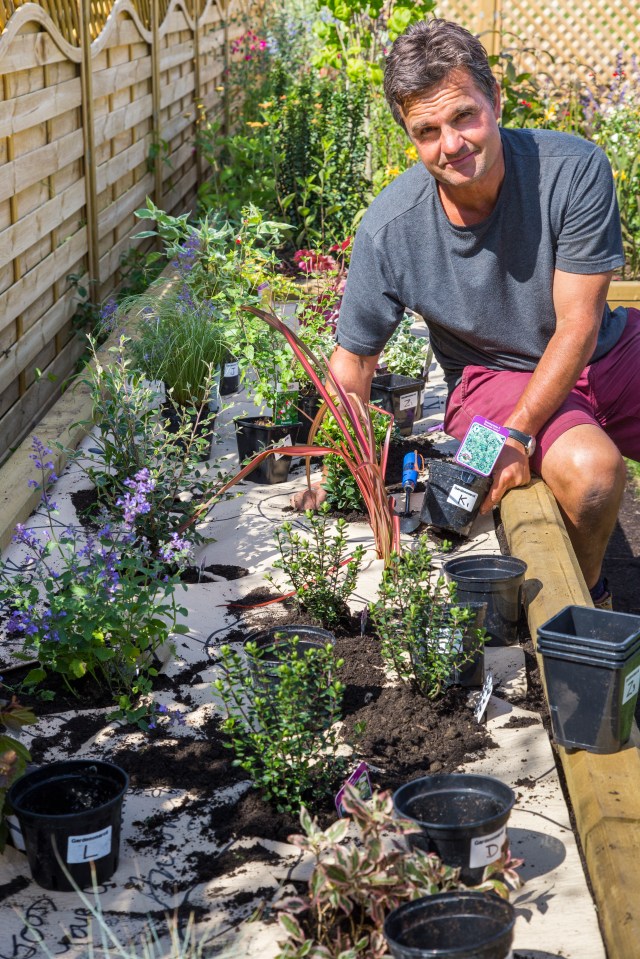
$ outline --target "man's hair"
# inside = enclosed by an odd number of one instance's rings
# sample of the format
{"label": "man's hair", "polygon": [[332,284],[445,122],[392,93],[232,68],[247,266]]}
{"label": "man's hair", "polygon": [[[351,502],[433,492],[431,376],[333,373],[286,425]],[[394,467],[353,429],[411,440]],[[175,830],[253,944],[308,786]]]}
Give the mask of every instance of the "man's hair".
{"label": "man's hair", "polygon": [[404,33],[395,40],[386,61],[384,83],[384,92],[396,122],[406,130],[400,111],[413,98],[428,91],[443,80],[451,71],[462,68],[468,71],[479,90],[494,104],[496,92],[496,82],[491,70],[485,50],[478,38],[457,23],[437,18],[412,23]]}

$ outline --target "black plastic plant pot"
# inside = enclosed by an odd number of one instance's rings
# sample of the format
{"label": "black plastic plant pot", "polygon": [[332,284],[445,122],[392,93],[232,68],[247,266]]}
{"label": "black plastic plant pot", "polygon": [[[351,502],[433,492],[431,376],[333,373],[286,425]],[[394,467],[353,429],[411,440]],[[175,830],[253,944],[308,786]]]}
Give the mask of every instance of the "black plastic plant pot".
{"label": "black plastic plant pot", "polygon": [[445,864],[461,869],[461,880],[470,886],[481,882],[484,869],[501,858],[508,845],[506,824],[515,801],[513,789],[494,777],[473,774],[453,773],[422,777],[405,784],[393,795],[393,805],[397,816],[414,821],[421,829],[420,833],[407,835],[409,845],[438,855]]}
{"label": "black plastic plant pot", "polygon": [[313,389],[311,391],[299,393],[296,402],[296,406],[299,412],[300,422],[297,442],[301,445],[307,444],[311,425],[323,402],[317,390]]}
{"label": "black plastic plant pot", "polygon": [[482,602],[488,604],[484,627],[489,635],[486,646],[504,646],[516,643],[518,622],[520,617],[524,579],[527,567],[525,562],[515,557],[492,554],[471,554],[452,558],[443,564],[443,570],[447,580],[456,584],[455,598],[457,603]]}
{"label": "black plastic plant pot", "polygon": [[[203,458],[209,458],[215,434],[216,416],[206,407],[198,417],[197,413],[191,413],[182,416],[173,402],[166,401],[162,404],[161,411],[162,418],[168,433],[178,434],[188,416],[189,430],[195,430],[195,437],[203,439]],[[186,450],[186,438],[180,437],[175,444],[182,450]]]}
{"label": "black plastic plant pot", "polygon": [[484,641],[477,642],[476,631],[483,628],[487,610],[487,604],[483,602],[459,604],[471,610],[474,617],[460,629],[460,665],[454,664],[451,680],[452,684],[467,687],[481,687],[485,680],[485,664]]}
{"label": "black plastic plant pot", "polygon": [[538,629],[538,649],[542,656],[554,737],[559,744],[572,749],[580,748],[593,753],[615,753],[629,741],[640,687],[640,617],[586,607],[567,606]]}
{"label": "black plastic plant pot", "polygon": [[275,626],[252,633],[247,637],[247,642],[254,642],[261,651],[259,666],[250,665],[254,680],[258,684],[263,684],[265,680],[271,685],[278,685],[278,667],[290,657],[294,646],[292,641],[296,636],[298,640],[296,647],[298,655],[302,655],[310,649],[324,649],[326,645],[335,643],[334,633],[319,627],[299,625],[297,626]]}
{"label": "black plastic plant pot", "polygon": [[[277,425],[264,425],[264,417],[260,416],[239,417],[234,420],[240,463],[254,455],[279,443],[286,445],[297,445],[299,424]],[[275,484],[288,481],[291,458],[276,451],[261,462],[246,478],[254,483]]]}
{"label": "black plastic plant pot", "polygon": [[227,353],[222,363],[220,370],[220,377],[219,392],[221,396],[231,395],[238,392],[240,385],[240,381],[239,364],[236,358]]}
{"label": "black plastic plant pot", "polygon": [[397,374],[386,373],[374,376],[371,386],[371,401],[376,401],[378,406],[394,415],[394,422],[403,436],[409,436],[412,432],[415,421],[420,418],[422,410],[422,396],[425,384],[424,378],[409,377]]}
{"label": "black plastic plant pot", "polygon": [[75,887],[83,889],[92,886],[92,866],[98,886],[109,880],[117,869],[119,857],[122,802],[128,786],[128,776],[121,768],[105,761],[93,760],[77,760],[52,763],[27,773],[14,783],[8,792],[8,800],[18,818],[33,879],[39,885],[47,890],[72,891]]}
{"label": "black plastic plant pot", "polygon": [[491,478],[482,476],[454,462],[446,460],[432,460],[429,465],[429,475],[420,516],[421,522],[442,529],[451,531],[467,537],[491,484]]}
{"label": "black plastic plant pot", "polygon": [[513,905],[496,895],[469,891],[452,891],[424,897],[402,905],[388,915],[384,924],[384,935],[393,959],[509,959],[513,941],[516,915]]}

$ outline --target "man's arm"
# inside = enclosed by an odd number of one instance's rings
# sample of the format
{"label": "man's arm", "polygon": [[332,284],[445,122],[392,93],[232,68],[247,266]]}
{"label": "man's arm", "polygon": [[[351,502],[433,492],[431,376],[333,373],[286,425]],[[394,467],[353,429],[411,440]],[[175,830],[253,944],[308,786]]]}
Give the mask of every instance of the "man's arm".
{"label": "man's arm", "polygon": [[[537,433],[567,397],[595,349],[612,272],[597,274],[576,274],[555,270],[553,285],[553,298],[557,321],[556,329],[525,390],[505,425],[533,435]],[[492,486],[480,511],[488,513],[509,489],[526,484],[530,478],[529,462],[525,452],[517,441],[508,439],[499,459]]]}
{"label": "man's arm", "polygon": [[329,365],[332,373],[346,392],[356,394],[366,405],[370,400],[371,383],[378,363],[379,353],[372,356],[363,356],[352,353],[338,345],[332,354]]}

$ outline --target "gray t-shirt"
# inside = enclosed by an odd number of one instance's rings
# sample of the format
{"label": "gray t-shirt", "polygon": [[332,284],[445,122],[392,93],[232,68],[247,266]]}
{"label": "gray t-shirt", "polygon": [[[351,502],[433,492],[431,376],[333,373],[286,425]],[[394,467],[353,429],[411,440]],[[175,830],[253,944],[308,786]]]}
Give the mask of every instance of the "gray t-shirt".
{"label": "gray t-shirt", "polygon": [[[505,161],[505,177],[496,206],[487,220],[472,226],[455,226],[447,219],[438,196],[435,181],[420,162],[400,176],[377,196],[366,213],[357,232],[337,329],[337,342],[352,353],[371,356],[381,351],[407,308],[425,317],[434,351],[452,389],[466,365],[480,365],[491,369],[534,370],[554,331],[556,320],[552,296],[553,269],[582,274],[605,272],[624,264],[618,207],[610,165],[603,151],[591,142],[566,134],[542,130],[501,129]],[[619,339],[626,322],[626,310],[606,307],[593,360],[606,354]]]}

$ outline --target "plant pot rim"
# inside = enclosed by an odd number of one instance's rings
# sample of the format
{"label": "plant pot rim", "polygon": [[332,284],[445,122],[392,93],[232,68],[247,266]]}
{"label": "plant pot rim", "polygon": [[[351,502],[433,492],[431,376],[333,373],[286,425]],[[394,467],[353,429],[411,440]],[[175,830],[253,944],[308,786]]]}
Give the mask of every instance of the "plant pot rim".
{"label": "plant pot rim", "polygon": [[[426,828],[431,832],[443,834],[460,828],[471,830],[484,828],[489,823],[503,816],[505,822],[516,802],[515,792],[505,783],[493,776],[469,773],[445,773],[421,777],[404,784],[395,791],[392,798],[394,807],[398,815]],[[420,783],[430,788],[424,790],[425,795],[461,792],[468,795],[478,795],[489,796],[503,802],[504,807],[500,812],[462,823],[435,823],[419,818],[406,811],[399,808],[399,800],[404,801],[405,793],[411,793]],[[491,792],[486,787],[491,786]]]}

